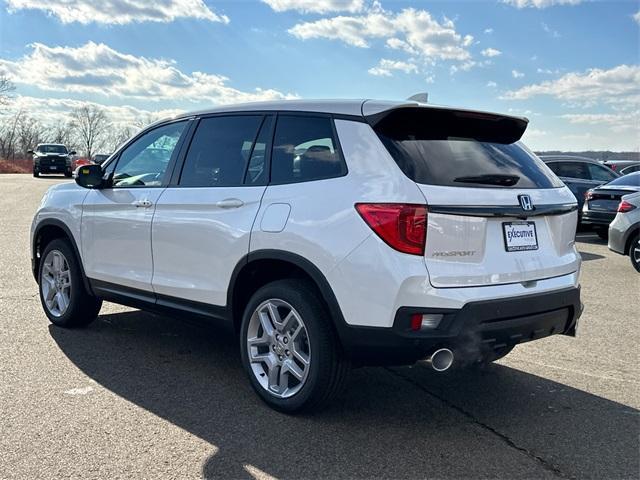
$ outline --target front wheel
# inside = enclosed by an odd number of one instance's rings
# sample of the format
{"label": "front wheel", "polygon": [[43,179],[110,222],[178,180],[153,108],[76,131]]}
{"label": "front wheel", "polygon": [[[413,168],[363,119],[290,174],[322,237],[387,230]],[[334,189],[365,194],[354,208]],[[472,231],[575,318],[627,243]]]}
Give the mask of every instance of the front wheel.
{"label": "front wheel", "polygon": [[244,312],[241,330],[241,352],[243,365],[249,376],[253,388],[268,405],[277,410],[287,413],[316,410],[325,406],[338,394],[345,382],[349,369],[349,364],[343,356],[327,310],[312,285],[304,281],[282,280],[268,284],[257,291],[251,298]]}
{"label": "front wheel", "polygon": [[82,273],[77,259],[68,241],[58,238],[47,244],[42,253],[38,274],[40,298],[44,311],[52,323],[62,327],[80,327],[88,325],[96,318],[103,302],[92,295],[85,289]]}
{"label": "front wheel", "polygon": [[636,236],[632,239],[629,250],[629,254],[631,262],[636,271],[640,272],[640,234],[636,234]]}

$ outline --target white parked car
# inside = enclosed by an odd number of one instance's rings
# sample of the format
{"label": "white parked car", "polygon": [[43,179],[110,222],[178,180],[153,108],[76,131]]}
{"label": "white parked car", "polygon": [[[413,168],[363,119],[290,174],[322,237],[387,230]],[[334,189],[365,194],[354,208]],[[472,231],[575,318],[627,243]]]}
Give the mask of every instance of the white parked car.
{"label": "white parked car", "polygon": [[104,300],[151,310],[223,320],[238,333],[244,367],[255,390],[271,407],[288,412],[318,408],[327,403],[345,383],[350,366],[408,364],[427,358],[436,370],[493,361],[507,354],[517,344],[555,334],[574,335],[581,309],[579,281],[580,257],[573,243],[577,218],[577,199],[547,167],[519,141],[528,120],[504,115],[430,106],[413,102],[366,101],[287,101],[228,106],[154,123],[124,145],[104,164],[79,167],[75,184],[55,185],[46,194],[32,224],[33,267],[45,313],[54,324],[64,327],[85,326],[95,319]]}

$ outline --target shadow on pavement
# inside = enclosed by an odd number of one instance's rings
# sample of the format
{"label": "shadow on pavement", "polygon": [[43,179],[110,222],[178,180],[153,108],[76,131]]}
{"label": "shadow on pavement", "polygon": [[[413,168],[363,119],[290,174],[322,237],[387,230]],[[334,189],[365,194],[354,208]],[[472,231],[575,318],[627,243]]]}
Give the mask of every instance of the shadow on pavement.
{"label": "shadow on pavement", "polygon": [[586,261],[597,260],[605,258],[606,257],[602,255],[585,252],[580,251],[579,253],[583,261]]}
{"label": "shadow on pavement", "polygon": [[182,323],[169,318],[136,311],[101,316],[86,330],[66,330],[50,325],[50,334],[65,354],[81,370],[105,388],[216,446],[219,450],[203,464],[203,475],[210,478],[251,478],[255,468],[277,478],[323,477],[340,478],[494,477],[507,478],[573,477],[626,478],[638,475],[638,412],[628,407],[555,382],[496,364],[482,371],[438,375],[421,366],[386,369],[361,369],[354,371],[348,391],[328,411],[308,416],[286,416],[268,409],[253,393],[242,369],[235,338],[224,331]]}

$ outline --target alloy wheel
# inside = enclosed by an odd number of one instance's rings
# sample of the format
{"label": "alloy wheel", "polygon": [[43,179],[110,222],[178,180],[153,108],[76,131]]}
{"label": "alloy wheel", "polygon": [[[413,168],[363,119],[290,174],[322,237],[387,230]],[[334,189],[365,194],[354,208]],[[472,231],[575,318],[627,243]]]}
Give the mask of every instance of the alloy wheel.
{"label": "alloy wheel", "polygon": [[71,277],[69,265],[65,256],[58,250],[51,250],[44,259],[41,274],[41,279],[40,286],[46,307],[51,314],[56,317],[61,317],[69,307],[71,295]]}
{"label": "alloy wheel", "polygon": [[269,299],[260,304],[253,313],[247,329],[247,353],[252,372],[259,384],[272,395],[279,398],[288,398],[296,394],[304,385],[308,376],[311,358],[311,352],[307,328],[298,312],[288,303],[279,299]]}

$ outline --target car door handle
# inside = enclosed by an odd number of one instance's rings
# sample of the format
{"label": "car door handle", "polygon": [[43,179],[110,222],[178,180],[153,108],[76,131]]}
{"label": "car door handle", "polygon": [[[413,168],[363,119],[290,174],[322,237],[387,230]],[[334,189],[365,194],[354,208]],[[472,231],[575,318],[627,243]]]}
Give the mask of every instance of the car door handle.
{"label": "car door handle", "polygon": [[133,202],[133,204],[136,208],[142,208],[140,207],[147,208],[152,206],[152,202],[148,200],[140,200]]}
{"label": "car door handle", "polygon": [[242,200],[234,198],[230,198],[232,199],[227,199],[219,201],[215,204],[218,208],[222,208],[227,209],[243,207],[244,203]]}

